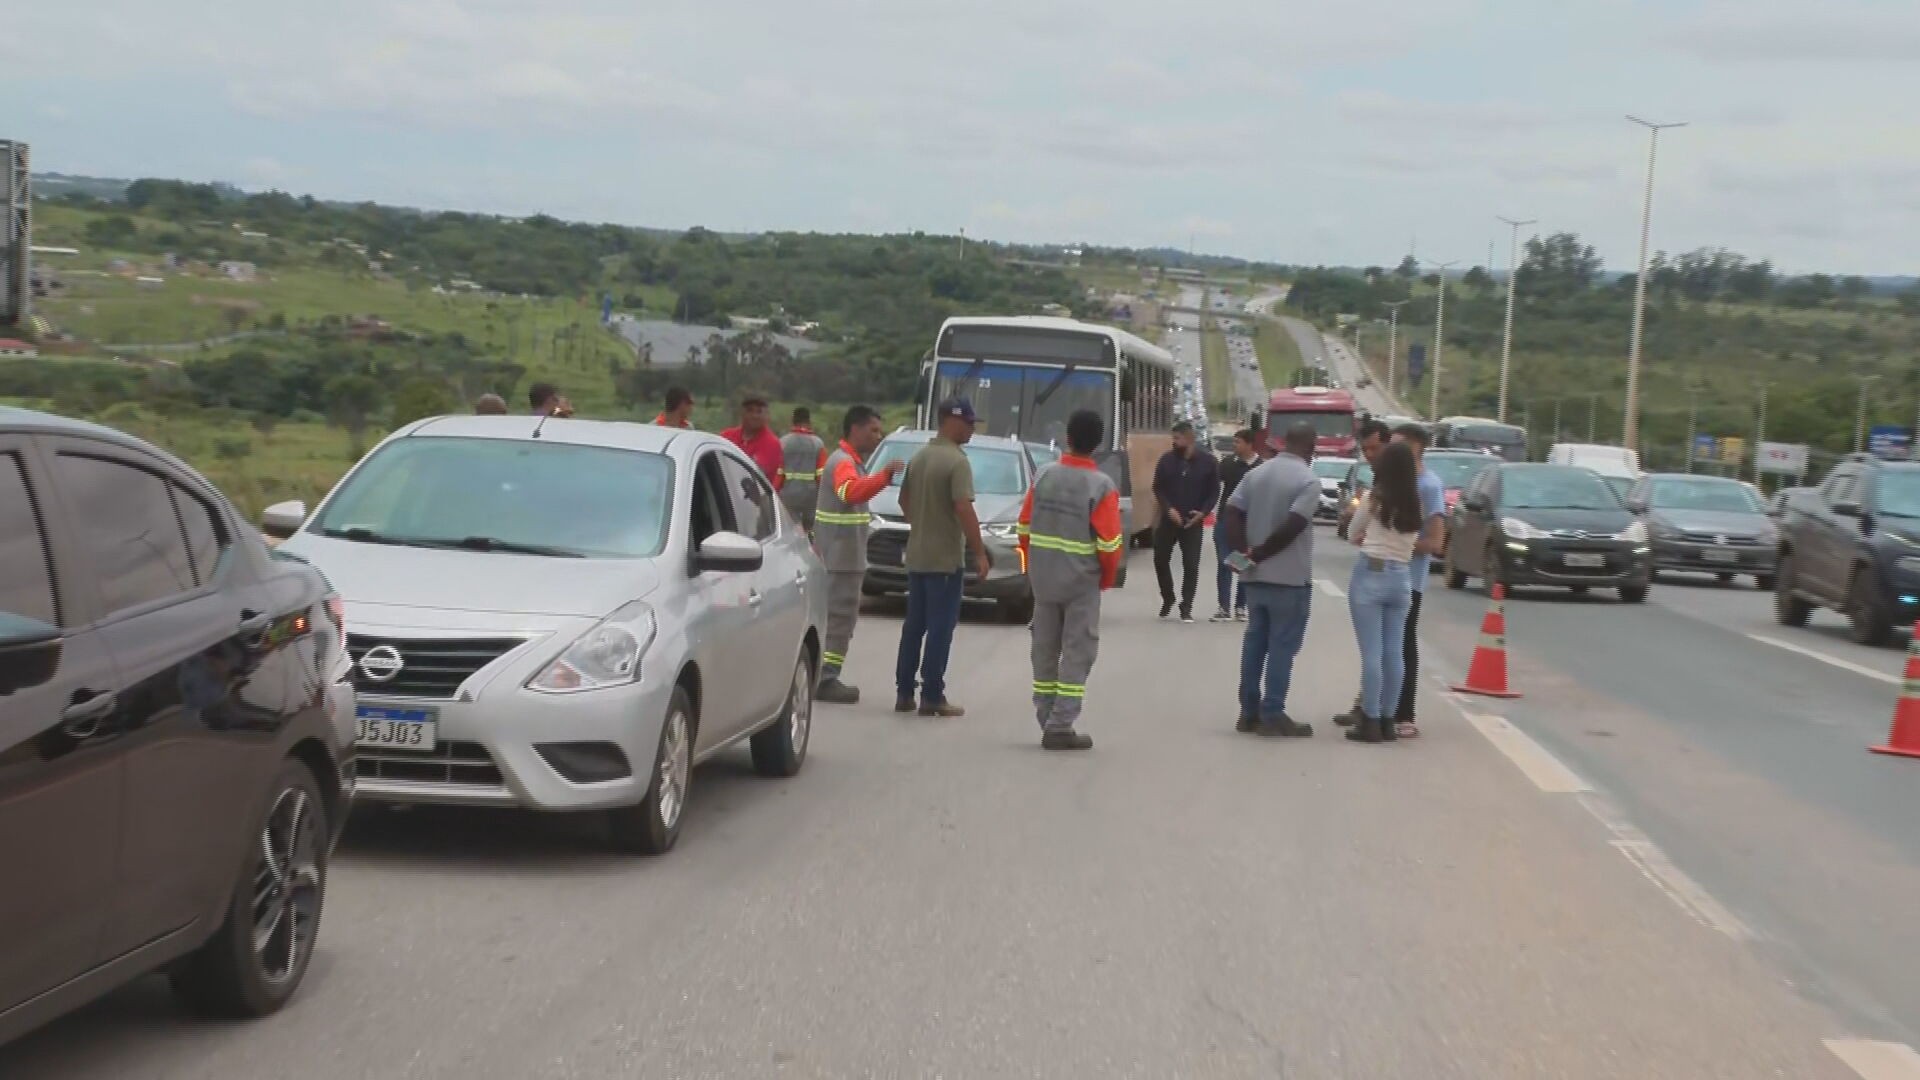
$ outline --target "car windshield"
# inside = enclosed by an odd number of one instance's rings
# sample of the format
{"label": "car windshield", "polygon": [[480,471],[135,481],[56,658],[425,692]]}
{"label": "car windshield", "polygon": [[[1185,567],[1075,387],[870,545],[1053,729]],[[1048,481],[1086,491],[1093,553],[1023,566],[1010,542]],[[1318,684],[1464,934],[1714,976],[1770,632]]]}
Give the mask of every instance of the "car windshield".
{"label": "car windshield", "polygon": [[1506,425],[1489,424],[1485,425],[1463,425],[1452,429],[1451,436],[1453,441],[1463,446],[1490,447],[1524,446],[1526,440],[1524,429]]}
{"label": "car windshield", "polygon": [[[1007,495],[1021,494],[1026,490],[1020,454],[1013,450],[969,444],[963,448],[972,468],[976,494]],[[907,462],[928,443],[918,440],[887,440],[878,447],[868,464],[869,472],[894,461]],[[892,481],[894,487],[901,483],[901,474],[896,474]]]}
{"label": "car windshield", "polygon": [[1447,489],[1463,489],[1483,470],[1496,462],[1492,457],[1479,454],[1459,454],[1455,455],[1427,454],[1424,459],[1424,466],[1435,473]]}
{"label": "car windshield", "polygon": [[1878,512],[1885,515],[1907,518],[1920,518],[1920,468],[1886,468],[1882,472],[1878,487]]}
{"label": "car windshield", "polygon": [[1501,503],[1507,509],[1617,510],[1622,506],[1619,496],[1611,486],[1597,474],[1585,469],[1559,466],[1531,466],[1510,469],[1503,475]]}
{"label": "car windshield", "polygon": [[1295,425],[1304,423],[1312,427],[1318,437],[1349,437],[1353,431],[1353,416],[1351,412],[1337,411],[1272,411],[1269,416],[1269,430],[1277,435],[1283,435],[1287,430]]}
{"label": "car windshield", "polygon": [[593,557],[634,558],[657,556],[663,549],[670,515],[673,468],[670,460],[661,454],[558,443],[475,438],[413,437],[387,443],[357,468],[316,517],[308,531],[379,543]]}
{"label": "car windshield", "polygon": [[1113,431],[1114,389],[1112,372],[1076,368],[1061,378],[1064,367],[1030,366],[988,362],[975,365],[966,361],[942,360],[938,366],[933,398],[963,397],[972,402],[978,421],[977,434],[1012,437],[1035,443],[1065,444],[1067,420],[1078,410],[1091,410],[1101,417],[1110,436]]}
{"label": "car windshield", "polygon": [[1659,480],[1651,485],[1649,503],[1653,508],[1759,514],[1763,511],[1759,500],[1745,485],[1736,481],[1716,480]]}
{"label": "car windshield", "polygon": [[1365,487],[1370,486],[1373,475],[1372,465],[1363,462],[1358,464],[1353,473],[1353,481],[1356,486]]}
{"label": "car windshield", "polygon": [[1354,464],[1353,459],[1343,458],[1315,458],[1312,464],[1313,471],[1319,478],[1338,480],[1343,479]]}
{"label": "car windshield", "polygon": [[1037,467],[1056,462],[1062,455],[1062,451],[1054,446],[1035,444],[1029,444],[1028,450]]}

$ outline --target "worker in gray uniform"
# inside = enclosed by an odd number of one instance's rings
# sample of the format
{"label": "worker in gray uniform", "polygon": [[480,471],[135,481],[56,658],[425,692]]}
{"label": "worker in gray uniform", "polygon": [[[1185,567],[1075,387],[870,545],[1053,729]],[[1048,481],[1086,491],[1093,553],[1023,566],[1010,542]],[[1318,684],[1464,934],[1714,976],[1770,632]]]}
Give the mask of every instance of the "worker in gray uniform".
{"label": "worker in gray uniform", "polygon": [[885,489],[905,464],[895,460],[876,472],[868,473],[864,463],[885,435],[880,413],[862,404],[848,409],[842,424],[842,441],[826,460],[818,486],[814,545],[828,571],[828,620],[816,700],[834,704],[856,704],[860,698],[857,687],[846,685],[840,677],[858,616],[864,576],[870,516],[866,503]]}
{"label": "worker in gray uniform", "polygon": [[1086,694],[1086,680],[1097,657],[1101,593],[1114,586],[1124,557],[1124,540],[1118,489],[1092,458],[1104,438],[1104,423],[1096,412],[1081,409],[1068,418],[1066,454],[1041,472],[1027,496],[1018,522],[1019,544],[1034,596],[1034,616],[1031,624],[1034,703],[1045,750],[1078,750],[1092,747],[1092,738],[1076,729]]}
{"label": "worker in gray uniform", "polygon": [[779,492],[781,500],[810,536],[814,531],[819,486],[818,482],[828,456],[824,443],[811,429],[810,412],[806,407],[795,407],[789,431],[781,440],[783,459]]}

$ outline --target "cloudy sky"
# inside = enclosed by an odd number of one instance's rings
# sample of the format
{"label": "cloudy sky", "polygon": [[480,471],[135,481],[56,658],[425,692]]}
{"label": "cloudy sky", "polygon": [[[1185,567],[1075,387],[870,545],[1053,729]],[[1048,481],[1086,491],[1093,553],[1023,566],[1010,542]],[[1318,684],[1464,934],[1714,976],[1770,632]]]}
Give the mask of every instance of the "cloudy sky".
{"label": "cloudy sky", "polygon": [[1617,268],[1634,259],[1647,139],[1623,114],[1692,123],[1662,139],[1655,247],[1724,246],[1798,270],[1902,274],[1920,269],[1920,6],[1906,0],[1218,0],[1198,5],[1137,0],[348,0],[296,5],[214,0],[90,0],[15,5],[0,43],[0,135],[32,141],[39,170],[120,176],[163,175],[416,205],[680,227],[954,231],[998,239],[1179,246],[1294,263],[1393,263],[1415,239],[1422,259],[1484,262],[1501,213],[1581,233]]}

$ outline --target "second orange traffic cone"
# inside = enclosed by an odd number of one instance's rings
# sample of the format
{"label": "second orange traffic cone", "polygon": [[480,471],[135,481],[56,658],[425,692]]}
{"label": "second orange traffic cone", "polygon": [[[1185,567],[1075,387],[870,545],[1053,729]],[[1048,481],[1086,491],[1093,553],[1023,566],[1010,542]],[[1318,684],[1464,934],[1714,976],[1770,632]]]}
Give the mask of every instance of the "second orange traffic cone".
{"label": "second orange traffic cone", "polygon": [[1472,656],[1465,682],[1451,687],[1453,691],[1505,699],[1518,698],[1520,694],[1509,689],[1505,633],[1504,606],[1505,592],[1503,584],[1495,583],[1491,586],[1490,604],[1483,620],[1478,643]]}
{"label": "second orange traffic cone", "polygon": [[1876,753],[1920,758],[1920,624],[1916,624],[1908,653],[1901,695],[1896,706],[1888,739],[1884,745],[1869,747]]}

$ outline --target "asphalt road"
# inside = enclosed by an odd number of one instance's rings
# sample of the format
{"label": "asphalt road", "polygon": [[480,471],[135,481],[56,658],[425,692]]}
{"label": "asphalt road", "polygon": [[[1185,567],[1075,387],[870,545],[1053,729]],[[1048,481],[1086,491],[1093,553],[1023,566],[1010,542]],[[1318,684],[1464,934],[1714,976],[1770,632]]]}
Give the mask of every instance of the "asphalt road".
{"label": "asphalt road", "polygon": [[1322,718],[1350,702],[1357,669],[1341,591],[1352,556],[1321,528],[1316,607],[1289,708],[1318,727],[1314,739],[1264,741],[1232,731],[1239,626],[1157,622],[1148,556],[1136,553],[1132,587],[1110,595],[1084,725],[1099,745],[1080,757],[1043,754],[1028,706],[1027,632],[970,615],[958,634],[950,694],[969,715],[941,722],[894,715],[888,688],[898,609],[870,610],[851,647],[848,673],[868,702],[819,710],[808,767],[792,781],[755,778],[741,752],[698,772],[679,849],[655,861],[604,854],[592,820],[440,811],[359,814],[335,863],[316,966],[291,1008],[261,1024],[186,1024],[150,979],[0,1051],[7,1080],[168,1080],[870,1076],[1485,1078],[1897,1077],[1850,1070],[1824,1039],[1916,1039],[1920,890],[1920,764],[1866,755],[1892,707],[1891,687],[1720,626],[1713,604],[1760,604],[1762,595],[1658,586],[1650,605],[1526,596],[1508,605],[1519,701],[1455,703],[1437,683],[1464,666],[1485,600],[1433,586],[1422,738],[1381,747],[1347,744]]}

